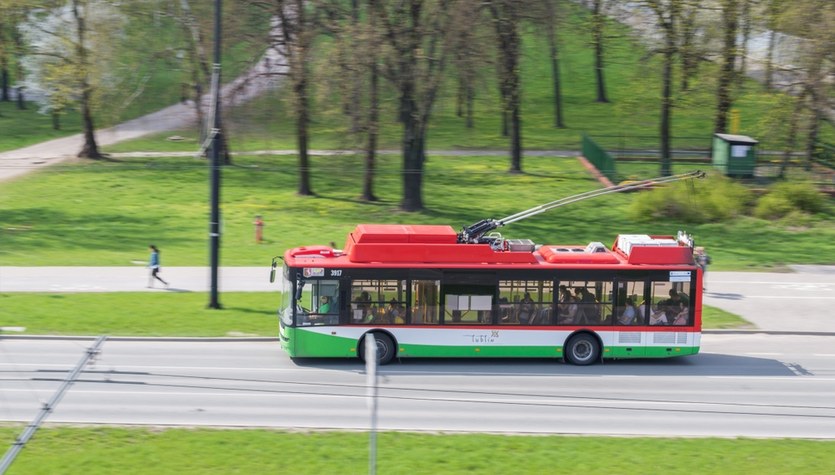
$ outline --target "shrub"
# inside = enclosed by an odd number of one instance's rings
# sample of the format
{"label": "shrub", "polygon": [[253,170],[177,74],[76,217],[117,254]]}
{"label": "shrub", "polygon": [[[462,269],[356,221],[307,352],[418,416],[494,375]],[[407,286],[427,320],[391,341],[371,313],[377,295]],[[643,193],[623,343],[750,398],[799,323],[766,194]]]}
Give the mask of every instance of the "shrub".
{"label": "shrub", "polygon": [[751,193],[743,186],[736,183],[721,175],[712,175],[699,182],[683,182],[641,193],[633,202],[630,208],[630,216],[636,220],[676,219],[688,223],[698,223],[724,221],[744,214],[751,202]]}
{"label": "shrub", "polygon": [[786,216],[793,211],[797,211],[814,214],[822,211],[824,207],[824,198],[814,185],[808,182],[783,182],[773,186],[769,193],[760,199],[754,211],[756,217],[764,219],[774,219]]}

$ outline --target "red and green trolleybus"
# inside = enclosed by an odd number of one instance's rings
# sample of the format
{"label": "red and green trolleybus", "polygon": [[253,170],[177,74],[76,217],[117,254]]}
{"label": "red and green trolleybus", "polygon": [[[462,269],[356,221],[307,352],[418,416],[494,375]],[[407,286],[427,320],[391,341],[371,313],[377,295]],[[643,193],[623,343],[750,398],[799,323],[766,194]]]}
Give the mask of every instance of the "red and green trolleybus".
{"label": "red and green trolleybus", "polygon": [[693,240],[687,235],[618,235],[610,247],[598,242],[580,245],[539,245],[527,239],[507,239],[489,230],[520,218],[516,215],[500,220],[484,220],[458,233],[450,226],[435,225],[360,224],[349,234],[342,250],[326,246],[307,246],[290,249],[284,254],[280,287],[279,332],[281,345],[291,357],[364,357],[363,345],[373,335],[380,364],[407,357],[500,357],[558,358],[577,365],[589,365],[603,358],[659,358],[697,354],[700,345],[702,274],[693,257]]}

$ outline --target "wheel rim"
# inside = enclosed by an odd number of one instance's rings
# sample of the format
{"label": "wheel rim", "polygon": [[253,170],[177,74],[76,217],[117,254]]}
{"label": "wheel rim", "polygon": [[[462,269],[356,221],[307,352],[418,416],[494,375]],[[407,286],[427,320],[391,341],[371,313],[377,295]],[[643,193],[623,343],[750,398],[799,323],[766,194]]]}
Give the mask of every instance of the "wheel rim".
{"label": "wheel rim", "polygon": [[580,361],[586,361],[592,356],[593,350],[592,344],[586,340],[580,340],[574,344],[572,350],[572,354],[575,360]]}
{"label": "wheel rim", "polygon": [[383,361],[388,354],[389,349],[387,344],[382,339],[374,338],[377,345],[377,357],[378,361]]}

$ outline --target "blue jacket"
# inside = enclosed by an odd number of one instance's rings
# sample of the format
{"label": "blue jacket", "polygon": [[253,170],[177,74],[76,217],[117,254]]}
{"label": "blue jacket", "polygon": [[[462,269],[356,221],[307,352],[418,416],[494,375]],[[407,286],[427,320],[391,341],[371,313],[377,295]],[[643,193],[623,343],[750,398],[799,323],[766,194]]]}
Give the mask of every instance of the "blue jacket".
{"label": "blue jacket", "polygon": [[159,267],[160,263],[159,257],[159,253],[155,251],[152,251],[150,258],[149,267]]}

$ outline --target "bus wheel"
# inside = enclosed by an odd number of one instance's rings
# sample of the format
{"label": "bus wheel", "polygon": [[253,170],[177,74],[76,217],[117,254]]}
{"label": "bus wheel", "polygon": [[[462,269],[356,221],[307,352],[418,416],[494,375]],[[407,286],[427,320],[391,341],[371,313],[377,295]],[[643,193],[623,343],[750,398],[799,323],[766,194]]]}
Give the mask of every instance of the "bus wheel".
{"label": "bus wheel", "polygon": [[364,362],[365,358],[365,343],[369,337],[373,337],[377,344],[377,361],[379,365],[385,365],[391,362],[395,355],[395,345],[391,337],[383,333],[370,333],[363,339],[363,343],[359,349],[359,356]]}
{"label": "bus wheel", "polygon": [[568,362],[575,365],[589,365],[595,362],[599,357],[600,351],[600,347],[596,339],[592,336],[585,333],[573,336],[568,342],[565,348],[565,357]]}

